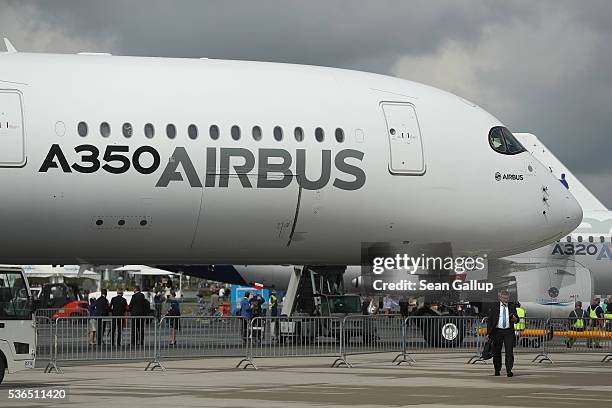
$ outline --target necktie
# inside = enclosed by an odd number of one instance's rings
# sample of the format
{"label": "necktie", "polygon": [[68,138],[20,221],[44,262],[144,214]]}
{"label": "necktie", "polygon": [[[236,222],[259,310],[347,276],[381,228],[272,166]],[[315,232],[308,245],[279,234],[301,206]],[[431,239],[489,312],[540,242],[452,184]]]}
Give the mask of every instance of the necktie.
{"label": "necktie", "polygon": [[506,306],[507,305],[503,304],[502,319],[502,328],[505,329],[507,328],[507,319]]}

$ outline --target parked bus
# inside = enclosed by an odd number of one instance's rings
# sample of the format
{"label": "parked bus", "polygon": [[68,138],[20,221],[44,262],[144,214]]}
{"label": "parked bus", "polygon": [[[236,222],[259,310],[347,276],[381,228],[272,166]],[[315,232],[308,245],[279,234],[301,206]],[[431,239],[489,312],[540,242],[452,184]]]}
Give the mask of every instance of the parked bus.
{"label": "parked bus", "polygon": [[24,272],[21,268],[6,266],[0,266],[0,384],[7,369],[10,374],[18,371],[34,368],[35,360],[35,323],[33,319],[33,303],[27,279]]}

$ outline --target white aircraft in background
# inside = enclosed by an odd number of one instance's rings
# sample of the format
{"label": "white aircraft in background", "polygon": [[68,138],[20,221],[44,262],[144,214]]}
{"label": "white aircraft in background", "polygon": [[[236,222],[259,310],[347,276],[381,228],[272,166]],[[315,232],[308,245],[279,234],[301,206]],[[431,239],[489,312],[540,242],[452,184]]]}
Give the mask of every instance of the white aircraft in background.
{"label": "white aircraft in background", "polygon": [[531,316],[567,317],[573,308],[575,300],[581,300],[585,307],[594,296],[612,294],[612,212],[605,206],[532,134],[515,134],[521,143],[559,179],[577,199],[584,211],[583,221],[576,229],[558,241],[536,250],[506,258],[513,263],[505,265],[516,270],[511,272],[501,267],[496,273],[504,276],[504,271],[508,272],[507,276],[515,280],[518,298]]}
{"label": "white aircraft in background", "polygon": [[192,59],[124,57],[97,54],[71,55],[20,53],[6,40],[8,52],[0,54],[0,229],[1,262],[20,264],[283,264],[358,264],[362,242],[408,242],[415,245],[446,245],[449,255],[509,255],[539,247],[568,234],[581,222],[582,212],[574,197],[520,144],[498,119],[466,100],[438,89],[391,77],[339,69],[272,63]]}
{"label": "white aircraft in background", "polygon": [[[531,317],[567,317],[574,308],[574,301],[581,300],[585,306],[595,296],[605,297],[612,294],[612,214],[533,134],[517,133],[516,138],[571,191],[584,209],[583,222],[578,228],[560,240],[535,250],[497,260],[489,260],[488,280],[495,282],[497,288],[504,287],[512,291]],[[252,285],[256,282],[280,290],[286,290],[294,267],[290,265],[216,265],[202,277],[243,285]],[[362,269],[358,266],[348,266],[343,276],[345,289],[354,291],[358,289],[358,280]]]}

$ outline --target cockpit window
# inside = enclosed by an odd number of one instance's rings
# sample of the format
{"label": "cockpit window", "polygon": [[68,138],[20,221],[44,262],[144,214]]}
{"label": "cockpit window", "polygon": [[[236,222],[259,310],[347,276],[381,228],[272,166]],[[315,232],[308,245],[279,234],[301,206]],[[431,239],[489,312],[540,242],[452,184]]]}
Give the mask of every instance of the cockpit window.
{"label": "cockpit window", "polygon": [[507,151],[506,146],[503,135],[500,127],[492,128],[489,134],[489,142],[491,147],[496,151],[500,153],[506,153]]}
{"label": "cockpit window", "polygon": [[526,150],[522,145],[507,128],[503,127],[493,127],[489,133],[489,143],[493,150],[499,153],[511,155],[517,154],[526,151]]}

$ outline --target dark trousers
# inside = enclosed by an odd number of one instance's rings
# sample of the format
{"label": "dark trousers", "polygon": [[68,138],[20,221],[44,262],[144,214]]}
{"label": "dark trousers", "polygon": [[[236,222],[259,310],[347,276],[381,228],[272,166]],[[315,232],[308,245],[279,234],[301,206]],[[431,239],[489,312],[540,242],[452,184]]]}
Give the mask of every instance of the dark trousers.
{"label": "dark trousers", "polygon": [[505,352],[505,363],[506,371],[509,372],[513,369],[514,359],[513,349],[515,341],[515,334],[513,328],[505,329],[494,328],[492,335],[492,342],[493,362],[495,371],[497,372],[501,371],[501,362],[502,344]]}
{"label": "dark trousers", "polygon": [[121,347],[122,327],[123,319],[119,317],[115,317],[112,321],[111,332],[111,344],[115,345],[115,343],[117,347]]}
{"label": "dark trousers", "polygon": [[139,319],[132,319],[131,332],[131,344],[134,345],[139,345],[137,344],[143,345],[144,339],[144,319],[137,318]]}
{"label": "dark trousers", "polygon": [[105,330],[106,332],[107,326],[107,322],[100,318],[101,319],[97,319],[97,343],[98,345],[102,345],[102,341]]}
{"label": "dark trousers", "polygon": [[249,319],[243,318],[242,321],[242,333],[243,341],[246,341],[248,337],[248,331]]}

